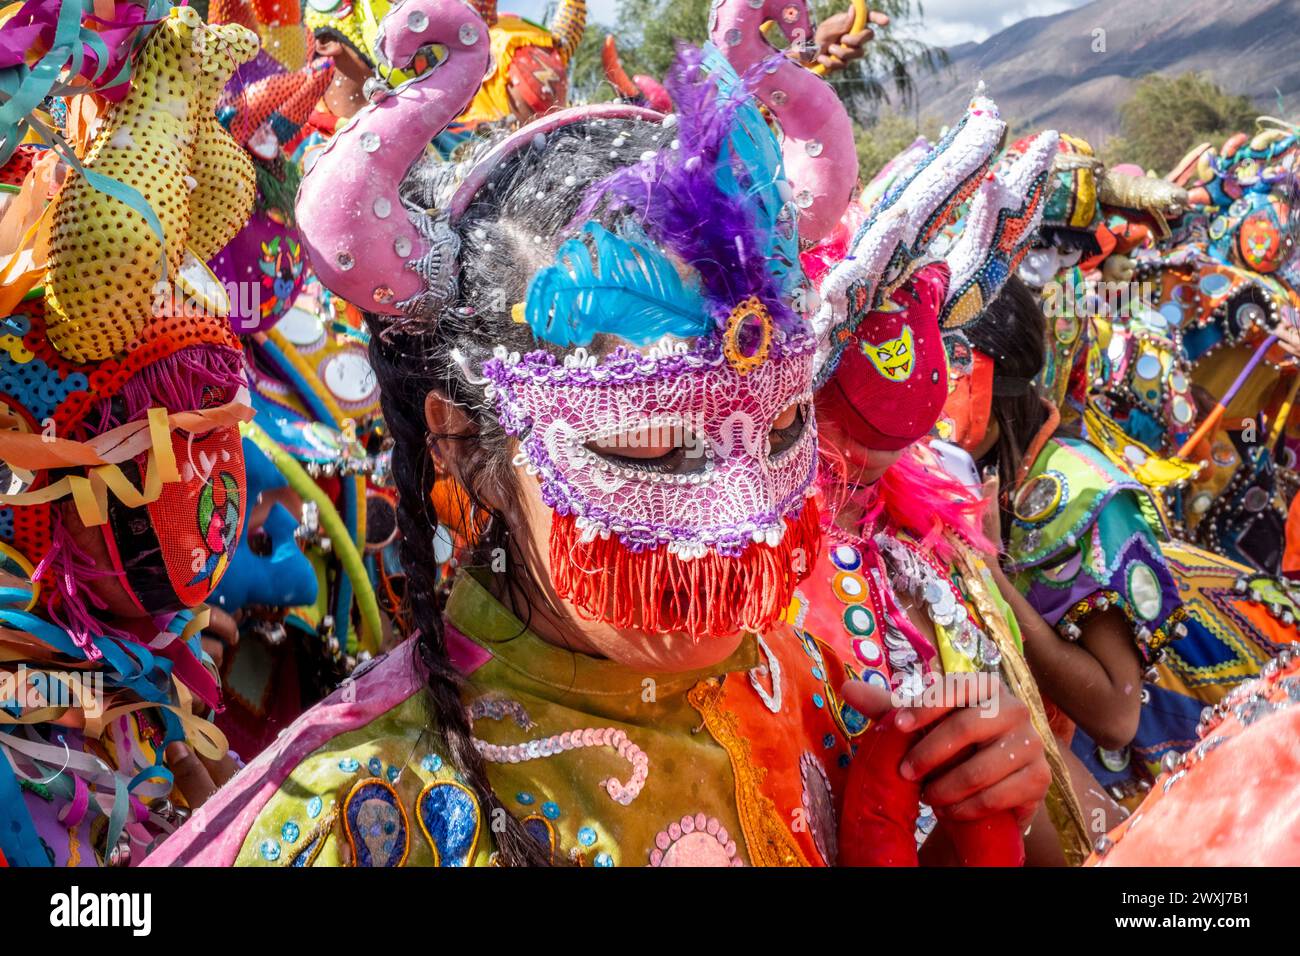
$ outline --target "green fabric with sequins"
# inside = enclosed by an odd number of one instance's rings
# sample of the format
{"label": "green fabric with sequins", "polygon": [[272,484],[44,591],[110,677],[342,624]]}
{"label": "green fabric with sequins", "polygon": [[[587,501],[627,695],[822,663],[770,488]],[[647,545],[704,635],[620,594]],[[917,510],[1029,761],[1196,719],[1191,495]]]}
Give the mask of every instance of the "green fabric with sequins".
{"label": "green fabric with sequins", "polygon": [[1046,621],[1057,627],[1078,625],[1094,612],[1111,606],[1121,611],[1129,621],[1140,653],[1145,659],[1170,639],[1169,628],[1180,614],[1178,592],[1160,547],[1158,516],[1148,491],[1088,443],[1065,438],[1049,442],[1013,501],[1016,517],[1009,548],[1014,583]]}
{"label": "green fabric with sequins", "polygon": [[[469,677],[463,698],[474,719],[474,737],[487,747],[488,773],[495,792],[516,818],[559,859],[586,866],[645,865],[655,851],[680,837],[681,820],[698,821],[707,837],[692,844],[693,861],[722,864],[742,852],[733,773],[727,752],[707,733],[697,733],[701,718],[685,696],[704,677],[755,668],[760,658],[755,640],[749,636],[729,659],[707,671],[651,676],[614,662],[565,651],[532,635],[471,576],[462,574],[448,602],[447,619],[493,656]],[[237,865],[442,865],[489,865],[495,860],[491,825],[430,727],[423,693],[417,693],[370,723],[336,737],[301,762],[259,814],[240,849]],[[654,755],[643,774],[636,770],[644,754]]]}
{"label": "green fabric with sequins", "polygon": [[[1010,566],[1017,570],[1040,565],[1055,565],[1079,549],[1085,536],[1090,536],[1093,547],[1110,554],[1134,533],[1145,533],[1158,553],[1152,518],[1158,524],[1147,489],[1085,440],[1057,437],[1046,444],[1014,498],[1015,519],[1011,531],[1009,545]],[[1087,555],[1087,559],[1098,560],[1101,555]]]}

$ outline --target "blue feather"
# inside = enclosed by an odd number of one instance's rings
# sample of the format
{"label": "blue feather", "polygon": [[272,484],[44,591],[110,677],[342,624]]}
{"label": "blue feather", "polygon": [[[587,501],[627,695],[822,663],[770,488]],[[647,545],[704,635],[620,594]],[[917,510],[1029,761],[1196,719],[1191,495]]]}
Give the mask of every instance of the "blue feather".
{"label": "blue feather", "polygon": [[[787,293],[802,280],[802,273],[795,268],[798,261],[798,240],[796,214],[789,208],[789,189],[779,142],[741,77],[715,46],[707,43],[703,49],[703,67],[716,78],[720,100],[742,97],[734,113],[731,129],[719,162],[716,179],[719,188],[724,194],[744,197],[766,239],[762,253],[768,261],[768,267],[782,291]],[[773,59],[780,61],[782,54],[777,54]]]}
{"label": "blue feather", "polygon": [[[765,119],[756,101],[746,89],[744,80],[714,46],[710,44],[704,47],[703,67],[717,79],[720,100],[740,97],[742,101],[735,111],[724,154],[728,162],[720,162],[717,179],[719,187],[729,195],[744,195],[756,204],[762,225],[775,232],[780,215],[788,200],[788,184],[783,197],[782,185],[786,185],[782,153],[777,138]],[[797,235],[790,229],[788,235],[789,246],[797,255]],[[787,236],[774,236],[774,244],[782,245]],[[772,59],[781,60],[780,54]]]}
{"label": "blue feather", "polygon": [[630,236],[619,236],[590,221],[579,235],[564,242],[557,251],[555,264],[539,271],[529,283],[524,318],[536,336],[562,348],[589,345],[597,334],[615,335],[635,345],[649,344],[668,334],[686,339],[703,335],[713,326],[696,281],[688,285],[668,258],[652,245]]}

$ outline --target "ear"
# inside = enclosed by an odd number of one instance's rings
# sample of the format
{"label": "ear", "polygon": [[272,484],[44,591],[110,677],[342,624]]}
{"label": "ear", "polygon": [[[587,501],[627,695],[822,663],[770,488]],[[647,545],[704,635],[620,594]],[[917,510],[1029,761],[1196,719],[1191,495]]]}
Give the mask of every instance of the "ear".
{"label": "ear", "polygon": [[473,463],[475,446],[472,440],[477,431],[475,424],[462,408],[439,390],[431,390],[426,396],[424,404],[424,417],[430,439],[430,453],[441,468],[486,504],[496,508],[496,489],[483,479],[482,469],[475,469]]}
{"label": "ear", "polygon": [[512,484],[515,469],[494,467],[489,454],[477,443],[478,426],[464,409],[438,390],[432,390],[426,395],[424,407],[426,425],[433,439],[431,451],[440,467],[465,488],[479,504],[504,516],[508,525],[517,530],[526,527],[526,517],[521,508],[520,489]]}
{"label": "ear", "polygon": [[[441,392],[437,390],[431,390],[426,396],[424,403],[424,417],[429,433],[434,436],[459,436],[471,434],[474,430],[472,422],[462,409]],[[448,441],[436,441],[441,446],[440,451],[445,451]]]}

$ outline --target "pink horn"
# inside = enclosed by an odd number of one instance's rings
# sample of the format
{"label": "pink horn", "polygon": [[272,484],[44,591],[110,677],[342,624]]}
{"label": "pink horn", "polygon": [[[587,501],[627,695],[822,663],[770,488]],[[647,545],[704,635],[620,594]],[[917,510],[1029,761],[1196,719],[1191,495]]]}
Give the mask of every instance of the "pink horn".
{"label": "pink horn", "polygon": [[[799,222],[800,240],[812,244],[832,232],[848,204],[857,181],[858,163],[850,119],[832,86],[790,58],[772,73],[764,74],[757,88],[757,96],[779,122],[783,136],[783,156],[787,175],[795,192],[795,201],[801,210]],[[767,0],[755,9],[750,0],[722,0],[715,10],[710,27],[711,40],[740,74],[777,51],[761,34],[761,26],[773,20],[792,44],[811,44],[812,30],[805,0]]]}
{"label": "pink horn", "polygon": [[649,107],[662,113],[669,113],[672,108],[671,98],[666,89],[656,80],[651,76],[640,74],[633,76],[633,82],[641,93]]}
{"label": "pink horn", "polygon": [[475,10],[460,0],[407,0],[382,20],[376,45],[380,60],[397,69],[409,68],[420,48],[435,44],[447,49],[447,56],[438,65],[363,108],[332,140],[302,179],[296,209],[302,243],[321,282],[335,294],[365,310],[392,315],[400,314],[399,304],[422,292],[422,281],[411,265],[426,255],[428,244],[411,220],[399,198],[399,184],[433,138],[464,110],[478,89],[490,63],[489,30]]}

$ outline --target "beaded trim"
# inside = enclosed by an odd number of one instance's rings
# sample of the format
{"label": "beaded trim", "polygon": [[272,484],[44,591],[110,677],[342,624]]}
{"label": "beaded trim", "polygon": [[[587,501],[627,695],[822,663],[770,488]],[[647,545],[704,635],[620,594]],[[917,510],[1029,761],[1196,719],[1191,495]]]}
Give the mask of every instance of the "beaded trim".
{"label": "beaded trim", "polygon": [[1122,612],[1134,632],[1135,644],[1145,664],[1151,664],[1158,661],[1160,651],[1175,640],[1179,639],[1187,633],[1186,623],[1189,614],[1185,606],[1180,604],[1170,612],[1158,628],[1152,629],[1149,622],[1140,618],[1125,599],[1116,590],[1104,589],[1093,593],[1075,603],[1060,618],[1056,626],[1057,633],[1066,641],[1077,642],[1082,635],[1081,623],[1094,614],[1116,607]]}
{"label": "beaded trim", "polygon": [[[779,713],[781,709],[782,693],[781,670],[779,661],[761,637],[756,635],[757,643],[766,660],[766,664],[761,664],[748,671],[748,678],[751,685],[769,711]],[[770,677],[771,692],[763,688],[761,681],[762,677]]]}
{"label": "beaded trim", "polygon": [[649,865],[653,867],[663,867],[665,857],[674,845],[685,837],[695,833],[702,833],[715,838],[732,867],[740,867],[745,865],[738,853],[737,843],[723,825],[714,817],[700,813],[693,815],[684,815],[679,821],[675,821],[657,833],[654,840],[654,847],[649,854]]}
{"label": "beaded trim", "polygon": [[[620,344],[602,359],[597,359],[581,348],[562,359],[547,351],[537,350],[523,354],[508,351],[504,346],[495,346],[492,358],[483,363],[482,373],[491,383],[487,390],[487,397],[492,398],[497,394],[491,386],[499,388],[511,382],[544,382],[550,385],[597,387],[640,380],[675,377],[684,373],[720,368],[729,364],[721,342],[710,339],[684,351],[652,351],[648,354]],[[777,359],[814,353],[816,342],[810,334],[797,333],[774,336],[771,358]]]}

